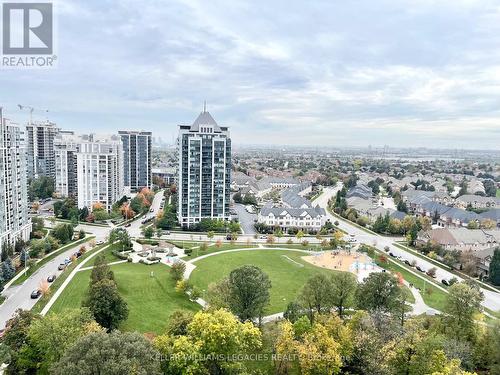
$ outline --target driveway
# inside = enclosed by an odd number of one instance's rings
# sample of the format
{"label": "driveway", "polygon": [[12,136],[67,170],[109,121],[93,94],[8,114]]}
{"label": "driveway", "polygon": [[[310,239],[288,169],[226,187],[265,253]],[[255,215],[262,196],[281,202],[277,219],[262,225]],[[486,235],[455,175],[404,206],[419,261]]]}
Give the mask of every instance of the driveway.
{"label": "driveway", "polygon": [[257,218],[257,214],[253,214],[246,211],[245,206],[241,204],[234,204],[234,210],[236,211],[240,225],[245,235],[254,235],[256,232],[254,226],[254,222]]}

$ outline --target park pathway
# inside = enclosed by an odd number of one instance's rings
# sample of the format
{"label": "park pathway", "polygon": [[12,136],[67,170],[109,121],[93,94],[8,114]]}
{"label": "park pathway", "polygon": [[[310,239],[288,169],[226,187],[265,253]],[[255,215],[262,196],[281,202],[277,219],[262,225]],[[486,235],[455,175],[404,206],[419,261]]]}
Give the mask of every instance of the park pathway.
{"label": "park pathway", "polygon": [[47,313],[53,305],[69,283],[70,283],[73,278],[87,262],[101,252],[111,246],[111,244],[109,244],[91,254],[90,256],[85,259],[73,269],[73,270],[63,283],[54,294],[49,301],[42,310],[41,313],[42,316],[46,315]]}

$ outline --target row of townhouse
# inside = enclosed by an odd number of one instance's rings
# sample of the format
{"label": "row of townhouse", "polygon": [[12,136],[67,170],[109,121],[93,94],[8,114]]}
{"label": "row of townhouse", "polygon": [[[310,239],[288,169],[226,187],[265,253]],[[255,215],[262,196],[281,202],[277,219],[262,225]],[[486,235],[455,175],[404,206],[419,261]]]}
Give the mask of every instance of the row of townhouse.
{"label": "row of townhouse", "polygon": [[243,195],[249,193],[260,199],[270,192],[274,189],[287,189],[301,184],[301,182],[295,178],[283,177],[275,177],[271,176],[262,178],[263,179],[258,180],[253,177],[248,176],[240,172],[236,172],[232,178],[231,183],[231,191],[238,191]]}
{"label": "row of townhouse", "polygon": [[466,227],[470,223],[474,221],[480,223],[486,220],[490,220],[496,223],[497,227],[500,227],[500,209],[492,209],[478,214],[474,212],[448,206],[431,201],[419,204],[415,209],[414,212],[417,216],[425,216],[431,218],[439,227]]}
{"label": "row of townhouse", "polygon": [[258,215],[258,222],[274,227],[279,226],[284,232],[291,228],[298,228],[310,231],[316,231],[322,228],[327,221],[326,211],[318,206],[313,206],[312,202],[303,196],[307,194],[313,189],[311,183],[300,183],[282,191],[281,196],[281,204],[275,207],[270,201],[261,209]]}
{"label": "row of townhouse", "polygon": [[466,228],[436,228],[428,231],[420,231],[417,236],[417,245],[422,245],[430,241],[431,242],[439,245],[444,249],[450,251],[456,250],[461,251],[466,251],[470,250],[475,251],[481,251],[487,249],[493,248],[500,245],[500,230],[496,229],[492,230],[475,229],[471,230]]}
{"label": "row of townhouse", "polygon": [[347,206],[354,209],[362,216],[366,217],[372,222],[376,220],[379,216],[383,217],[388,214],[392,218],[400,220],[403,220],[406,215],[406,213],[389,208],[377,205],[376,201],[366,199],[355,196],[346,199]]}

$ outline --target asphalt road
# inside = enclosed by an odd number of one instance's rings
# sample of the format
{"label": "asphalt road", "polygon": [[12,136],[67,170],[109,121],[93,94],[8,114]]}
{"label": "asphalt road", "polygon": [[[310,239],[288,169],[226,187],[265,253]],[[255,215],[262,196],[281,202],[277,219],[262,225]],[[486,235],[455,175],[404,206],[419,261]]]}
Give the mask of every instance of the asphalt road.
{"label": "asphalt road", "polygon": [[[448,279],[455,277],[462,282],[461,278],[442,268],[438,267],[434,264],[411,253],[393,245],[394,238],[368,233],[353,225],[346,220],[341,219],[332,215],[327,211],[328,216],[332,222],[338,221],[340,228],[350,234],[354,234],[358,242],[366,243],[382,250],[387,246],[394,255],[403,257],[411,262],[414,261],[422,268],[427,270],[433,267],[437,268],[436,277],[437,282],[443,279]],[[487,308],[496,311],[500,310],[500,293],[493,292],[487,289],[481,288],[485,298],[483,304]],[[336,187],[324,188],[323,193],[312,203],[326,209],[329,198],[330,200],[342,186],[337,185]]]}
{"label": "asphalt road", "polygon": [[21,285],[12,285],[1,293],[7,298],[1,306],[0,304],[0,329],[5,328],[5,324],[13,315],[16,310],[20,308],[27,310],[31,309],[37,301],[37,299],[31,299],[30,295],[33,290],[37,289],[42,281],[46,280],[48,276],[55,274],[58,276],[65,271],[60,271],[57,269],[59,264],[63,263],[66,258],[68,258],[79,249],[82,244],[80,244],[70,248],[57,256],[53,259],[42,266],[30,277]]}
{"label": "asphalt road", "polygon": [[254,222],[257,218],[257,214],[253,214],[246,211],[245,205],[234,203],[234,210],[236,211],[240,225],[244,234],[247,235],[254,235],[256,232],[254,226]]}

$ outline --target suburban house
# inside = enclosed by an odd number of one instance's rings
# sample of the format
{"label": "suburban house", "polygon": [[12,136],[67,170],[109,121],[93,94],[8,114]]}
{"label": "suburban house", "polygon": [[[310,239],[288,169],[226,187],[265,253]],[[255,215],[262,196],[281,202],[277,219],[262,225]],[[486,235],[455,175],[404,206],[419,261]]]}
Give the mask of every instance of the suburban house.
{"label": "suburban house", "polygon": [[367,186],[362,184],[359,184],[349,189],[346,194],[346,198],[357,197],[368,200],[372,198],[373,197],[373,193],[371,188]]}
{"label": "suburban house", "polygon": [[463,208],[464,209],[470,206],[475,209],[488,208],[500,208],[500,198],[483,196],[477,195],[467,194],[456,198],[455,201],[455,206],[459,208]]}
{"label": "suburban house", "polygon": [[490,264],[494,254],[496,247],[492,247],[486,249],[475,252],[474,255],[476,256],[477,262],[477,271],[478,275],[487,276],[489,276],[489,270]]}
{"label": "suburban house", "polygon": [[464,251],[468,250],[479,251],[500,245],[500,229],[491,230],[475,229],[471,230],[466,228],[437,228],[427,231],[419,231],[417,238],[417,245],[422,245],[430,241],[440,245],[446,250],[453,250]]}
{"label": "suburban house", "polygon": [[258,180],[253,177],[248,176],[240,172],[236,172],[232,178],[231,185],[231,191],[238,191],[243,195],[248,193],[253,194],[256,198],[261,198],[272,191],[274,189],[285,189],[302,184],[299,180],[293,178],[281,177],[265,177],[259,180]]}

